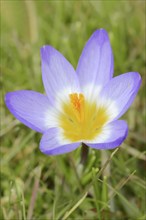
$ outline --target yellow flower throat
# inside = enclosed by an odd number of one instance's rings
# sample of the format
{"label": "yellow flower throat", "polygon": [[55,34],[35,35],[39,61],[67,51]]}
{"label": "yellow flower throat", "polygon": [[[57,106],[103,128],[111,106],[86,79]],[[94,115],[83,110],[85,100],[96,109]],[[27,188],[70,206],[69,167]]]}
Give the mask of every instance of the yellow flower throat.
{"label": "yellow flower throat", "polygon": [[80,93],[81,94],[75,93],[71,93],[73,94],[69,94],[69,102],[65,103],[63,103],[63,107],[62,105],[63,110],[59,118],[60,127],[63,129],[63,134],[65,138],[73,142],[75,142],[85,140],[92,140],[98,135],[102,132],[103,125],[107,122],[108,118],[109,118],[105,107],[101,106],[100,107],[94,102],[90,102],[86,100],[85,99],[84,95]]}

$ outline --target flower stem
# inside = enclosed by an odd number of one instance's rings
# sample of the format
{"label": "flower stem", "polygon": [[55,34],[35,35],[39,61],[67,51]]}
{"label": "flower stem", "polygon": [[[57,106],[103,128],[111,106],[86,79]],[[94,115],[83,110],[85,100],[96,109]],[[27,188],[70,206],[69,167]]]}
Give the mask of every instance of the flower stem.
{"label": "flower stem", "polygon": [[87,161],[88,156],[89,148],[86,144],[82,143],[81,153],[81,157],[80,164],[85,165],[85,164]]}

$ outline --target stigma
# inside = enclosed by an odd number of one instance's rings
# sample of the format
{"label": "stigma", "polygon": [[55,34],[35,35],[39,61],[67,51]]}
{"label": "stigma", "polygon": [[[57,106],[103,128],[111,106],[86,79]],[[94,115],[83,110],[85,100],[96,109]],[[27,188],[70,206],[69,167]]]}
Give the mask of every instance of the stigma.
{"label": "stigma", "polygon": [[83,122],[84,118],[84,106],[85,102],[84,95],[81,93],[77,94],[79,93],[73,93],[69,95],[70,98],[70,102],[73,108],[75,115],[79,122]]}

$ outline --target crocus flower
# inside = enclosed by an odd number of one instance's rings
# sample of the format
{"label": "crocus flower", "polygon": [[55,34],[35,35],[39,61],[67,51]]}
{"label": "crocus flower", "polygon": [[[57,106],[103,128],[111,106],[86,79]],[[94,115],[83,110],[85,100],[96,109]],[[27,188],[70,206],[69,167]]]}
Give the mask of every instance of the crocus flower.
{"label": "crocus flower", "polygon": [[118,120],[127,110],[133,101],[137,93],[141,83],[141,78],[138,72],[130,72],[122,74],[113,78],[114,65],[113,62],[113,56],[107,32],[103,29],[99,29],[94,32],[87,42],[80,57],[76,71],[60,52],[50,46],[43,46],[41,49],[42,73],[42,78],[46,93],[46,95],[44,95],[34,91],[24,90],[7,93],[5,99],[6,104],[11,113],[26,126],[43,134],[40,144],[40,149],[44,154],[53,155],[66,153],[74,150],[80,146],[83,143],[92,148],[99,149],[112,149],[118,146],[123,142],[127,135],[128,131],[127,123],[123,120]]}

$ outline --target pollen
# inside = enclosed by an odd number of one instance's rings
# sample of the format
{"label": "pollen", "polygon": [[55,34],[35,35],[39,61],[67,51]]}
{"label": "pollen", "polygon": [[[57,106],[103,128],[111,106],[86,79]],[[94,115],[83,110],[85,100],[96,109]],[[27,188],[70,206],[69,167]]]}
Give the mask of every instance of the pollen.
{"label": "pollen", "polygon": [[80,141],[89,140],[87,141],[93,140],[102,132],[103,128],[104,124],[105,125],[109,118],[106,108],[103,106],[98,106],[95,102],[87,100],[85,96],[81,93],[71,93],[73,94],[69,94],[69,98],[68,101],[62,104],[62,110],[60,113],[59,118],[59,122],[60,126],[62,129],[64,138],[69,140],[73,142]]}

